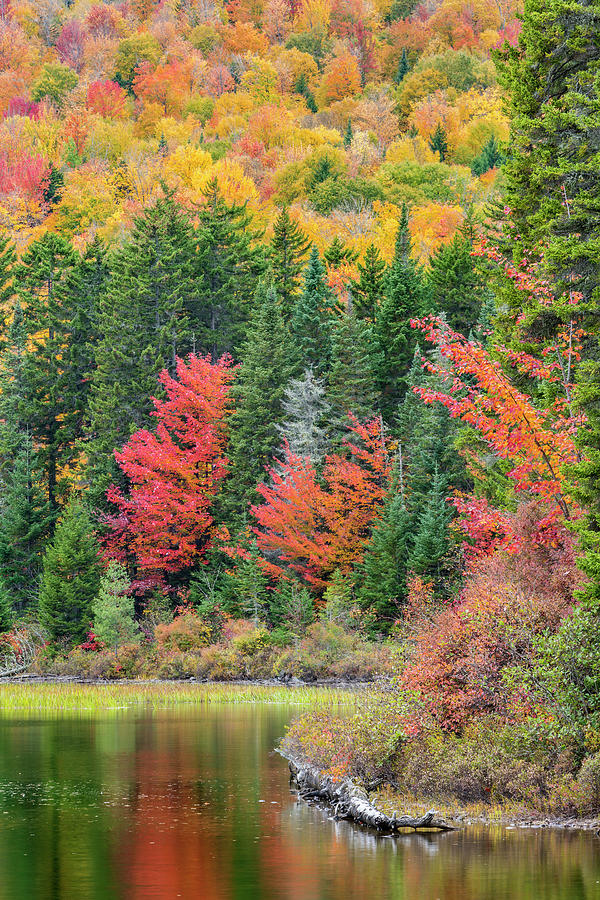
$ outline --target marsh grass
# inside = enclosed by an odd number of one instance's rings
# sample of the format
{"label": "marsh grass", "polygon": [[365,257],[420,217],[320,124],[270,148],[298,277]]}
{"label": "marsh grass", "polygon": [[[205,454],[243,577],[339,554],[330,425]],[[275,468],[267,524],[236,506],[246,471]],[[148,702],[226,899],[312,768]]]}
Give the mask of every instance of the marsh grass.
{"label": "marsh grass", "polygon": [[0,717],[24,716],[45,713],[66,713],[84,714],[140,708],[147,710],[226,704],[243,704],[247,703],[278,704],[308,708],[354,709],[361,692],[344,688],[323,686],[318,687],[222,684],[140,683],[116,683],[106,684],[50,683],[0,683]]}

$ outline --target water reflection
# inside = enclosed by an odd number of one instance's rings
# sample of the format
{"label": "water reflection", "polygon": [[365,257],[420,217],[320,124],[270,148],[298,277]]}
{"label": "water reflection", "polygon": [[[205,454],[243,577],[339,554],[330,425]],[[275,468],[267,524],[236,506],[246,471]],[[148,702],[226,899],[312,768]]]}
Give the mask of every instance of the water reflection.
{"label": "water reflection", "polygon": [[126,713],[95,719],[52,718],[35,721],[0,720],[0,900],[128,898],[201,898],[205,900],[360,900],[367,897],[403,900],[584,900],[600,897],[600,841],[591,835],[477,829],[442,835],[383,838],[345,823],[333,821],[325,809],[298,802],[289,789],[284,761],[271,752],[292,712],[283,706],[221,706],[178,713]]}

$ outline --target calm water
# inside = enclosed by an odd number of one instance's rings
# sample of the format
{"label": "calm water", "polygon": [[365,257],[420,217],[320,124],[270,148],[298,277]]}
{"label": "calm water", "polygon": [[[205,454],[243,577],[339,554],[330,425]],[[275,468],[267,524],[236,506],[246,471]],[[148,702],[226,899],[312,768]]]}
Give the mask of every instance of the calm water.
{"label": "calm water", "polygon": [[359,900],[383,898],[402,900],[527,900],[600,898],[600,838],[588,835],[499,830],[381,839],[347,824],[331,822],[325,811],[298,802],[290,791],[285,763],[271,752],[292,713],[283,707],[263,706],[223,706],[182,712],[126,713],[92,719],[47,718],[34,721],[0,720],[0,900],[123,898],[200,898],[204,900]]}

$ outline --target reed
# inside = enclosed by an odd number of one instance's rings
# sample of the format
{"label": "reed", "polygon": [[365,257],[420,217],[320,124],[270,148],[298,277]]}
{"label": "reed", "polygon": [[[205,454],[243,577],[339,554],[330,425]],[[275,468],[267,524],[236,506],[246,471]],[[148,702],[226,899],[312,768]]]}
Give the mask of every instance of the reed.
{"label": "reed", "polygon": [[155,709],[166,709],[184,706],[206,706],[218,704],[245,704],[249,703],[278,704],[308,708],[352,709],[356,706],[360,691],[336,687],[280,686],[215,683],[205,684],[187,684],[166,682],[87,684],[51,683],[0,683],[0,717],[45,713],[89,713],[136,708]]}

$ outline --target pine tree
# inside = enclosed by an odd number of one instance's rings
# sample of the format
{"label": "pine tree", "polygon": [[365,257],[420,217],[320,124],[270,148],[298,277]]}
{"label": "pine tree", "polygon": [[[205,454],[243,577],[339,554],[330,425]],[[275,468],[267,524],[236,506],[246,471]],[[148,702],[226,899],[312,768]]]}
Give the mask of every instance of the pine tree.
{"label": "pine tree", "polygon": [[354,307],[358,317],[373,321],[383,296],[384,278],[387,267],[385,262],[381,257],[379,250],[374,244],[370,244],[366,250],[363,264],[358,263],[359,279],[355,286],[353,296]]}
{"label": "pine tree", "polygon": [[277,429],[282,439],[286,441],[292,453],[303,458],[308,457],[314,466],[319,466],[330,446],[330,407],[325,398],[325,389],[324,380],[317,378],[312,369],[307,369],[300,378],[291,380],[285,390],[282,405],[285,417]]}
{"label": "pine tree", "polygon": [[439,312],[443,312],[450,327],[466,336],[477,325],[481,312],[483,293],[483,287],[475,267],[472,255],[472,242],[458,232],[451,242],[440,246],[431,256],[427,282],[430,289],[433,306]]}
{"label": "pine tree", "polygon": [[440,162],[444,162],[446,158],[448,150],[447,135],[440,121],[439,121],[429,140],[429,145],[432,151],[439,153]]}
{"label": "pine tree", "polygon": [[236,353],[243,342],[258,281],[265,271],[264,251],[255,245],[260,234],[251,228],[251,217],[245,206],[227,204],[220,195],[217,180],[208,185],[206,203],[198,210],[198,226],[196,233],[198,246],[196,271],[198,280],[196,299],[190,310],[190,317],[196,340],[196,347],[204,352],[210,352],[215,360],[225,353]]}
{"label": "pine tree", "polygon": [[328,368],[331,352],[331,308],[334,300],[326,281],[326,274],[317,249],[313,247],[307,268],[305,272],[303,290],[295,305],[291,326],[302,368],[312,368],[317,375],[322,375]]}
{"label": "pine tree", "polygon": [[53,639],[73,643],[84,638],[91,620],[92,604],[98,593],[101,569],[98,544],[95,537],[92,522],[86,508],[78,498],[72,498],[65,509],[62,517],[57,525],[52,543],[48,546],[44,555],[39,600],[39,614],[41,623],[46,627]]}
{"label": "pine tree", "polygon": [[232,389],[232,395],[235,401],[235,412],[231,420],[231,437],[229,454],[231,467],[225,504],[231,518],[244,514],[249,502],[259,501],[254,488],[265,478],[265,467],[272,463],[279,441],[278,425],[282,422],[284,413],[282,403],[286,383],[294,370],[295,358],[288,329],[283,319],[275,290],[261,283],[257,291],[254,309],[246,342],[242,350],[242,361],[238,377]]}
{"label": "pine tree", "polygon": [[299,290],[300,278],[303,269],[306,256],[310,247],[310,242],[300,227],[298,223],[290,218],[287,207],[284,207],[275,222],[273,239],[271,243],[271,262],[273,282],[286,320],[290,319]]}
{"label": "pine tree", "polygon": [[162,133],[158,145],[158,154],[165,159],[168,154],[168,145],[164,133]]}
{"label": "pine tree", "polygon": [[395,418],[399,404],[406,390],[406,380],[413,358],[416,342],[415,332],[410,323],[412,319],[427,315],[431,310],[430,297],[421,271],[410,257],[411,244],[408,226],[408,211],[404,205],[397,236],[395,257],[386,274],[383,300],[377,312],[375,323],[375,334],[381,354],[378,375],[379,387],[382,395],[381,408],[385,421],[391,423]]}
{"label": "pine tree", "polygon": [[379,399],[375,374],[381,365],[381,354],[377,351],[371,325],[356,318],[350,310],[335,323],[332,334],[332,344],[331,365],[328,377],[327,399],[333,412],[332,424],[336,437],[340,442],[346,433],[349,412],[362,422],[372,419],[378,410]]}
{"label": "pine tree", "polygon": [[92,608],[94,633],[99,640],[113,649],[117,659],[119,647],[126,643],[131,643],[138,637],[139,631],[135,621],[134,610],[134,599],[131,593],[131,586],[125,566],[112,560],[100,580],[98,596],[93,601]]}
{"label": "pine tree", "polygon": [[87,474],[94,499],[98,502],[117,473],[112,453],[138,428],[147,425],[152,407],[152,397],[158,393],[157,375],[165,367],[173,371],[177,354],[182,355],[189,346],[189,327],[186,307],[191,308],[198,293],[198,285],[194,276],[194,241],[191,227],[171,196],[160,199],[135,220],[130,240],[112,257],[110,279],[98,305],[98,327],[100,336],[95,349],[95,369],[92,376]]}
{"label": "pine tree", "polygon": [[410,68],[405,48],[403,48],[396,72],[395,79],[396,84],[400,84],[403,80],[408,72]]}
{"label": "pine tree", "polygon": [[351,120],[349,117],[347,124],[343,137],[343,145],[345,149],[349,149],[352,143],[353,137],[353,133]]}
{"label": "pine tree", "polygon": [[398,619],[407,596],[406,578],[408,569],[408,561],[412,547],[415,521],[413,515],[407,510],[404,497],[396,476],[394,480],[396,484],[382,512],[381,518],[374,529],[361,566],[358,598],[362,607],[374,613],[380,626],[387,629]]}
{"label": "pine tree", "polygon": [[409,566],[416,574],[433,576],[439,579],[441,575],[440,564],[449,549],[449,536],[448,527],[451,520],[452,514],[446,499],[447,483],[445,477],[436,471],[426,503],[418,522],[412,551],[409,558]]}

